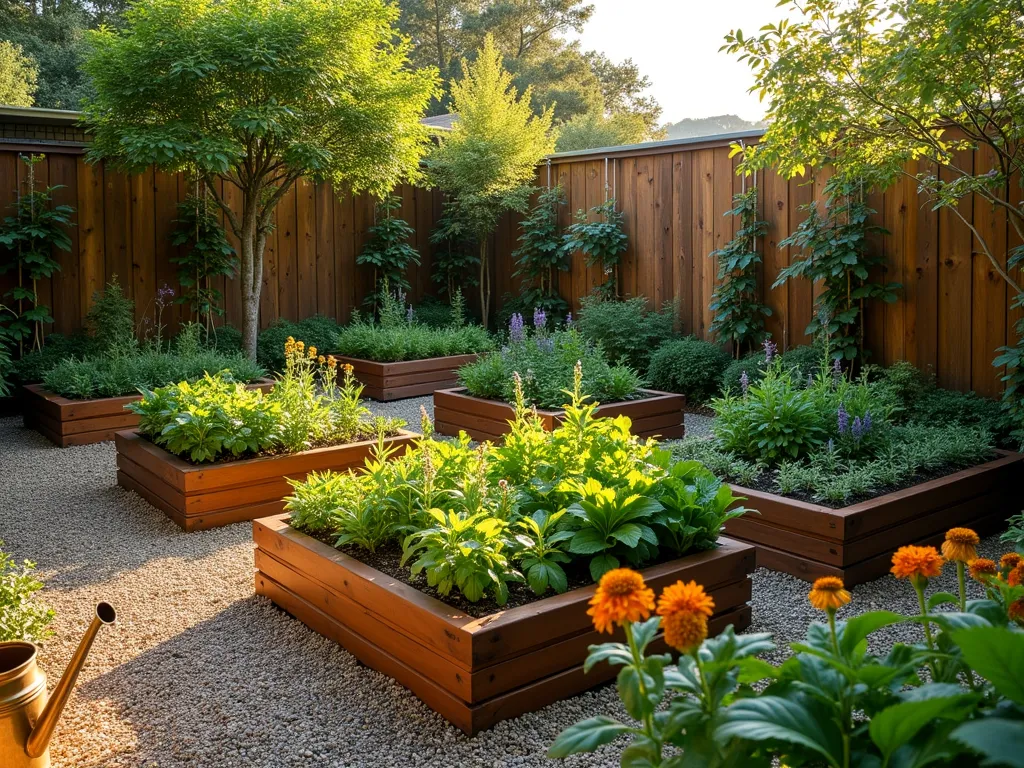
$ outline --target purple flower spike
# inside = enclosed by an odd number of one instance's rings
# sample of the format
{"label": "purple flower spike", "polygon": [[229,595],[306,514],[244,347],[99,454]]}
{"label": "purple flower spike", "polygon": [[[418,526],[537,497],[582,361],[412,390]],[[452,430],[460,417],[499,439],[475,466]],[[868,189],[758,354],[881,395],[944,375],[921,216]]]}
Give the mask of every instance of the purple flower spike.
{"label": "purple flower spike", "polygon": [[860,417],[855,417],[851,429],[851,433],[855,440],[859,441],[863,435],[864,431],[862,421]]}
{"label": "purple flower spike", "polygon": [[865,415],[863,421],[863,429],[864,433],[870,432],[873,424],[871,414],[869,410]]}
{"label": "purple flower spike", "polygon": [[845,434],[849,426],[849,415],[844,406],[841,403],[837,411],[837,425],[839,434]]}
{"label": "purple flower spike", "polygon": [[161,309],[167,306],[175,296],[175,290],[166,284],[156,291],[156,302]]}
{"label": "purple flower spike", "polygon": [[763,345],[766,363],[771,363],[778,349],[776,344],[769,340],[765,340]]}
{"label": "purple flower spike", "polygon": [[573,317],[571,312],[568,312],[565,318],[565,328],[569,328],[573,326]]}
{"label": "purple flower spike", "polygon": [[843,374],[841,362],[839,358],[835,358],[833,361],[833,378],[837,381],[842,378]]}
{"label": "purple flower spike", "polygon": [[413,322],[415,313],[414,308],[410,305],[407,310],[406,316],[407,322],[411,324]]}
{"label": "purple flower spike", "polygon": [[743,394],[746,395],[748,391],[749,385],[749,377],[745,369],[741,374],[739,381]]}
{"label": "purple flower spike", "polygon": [[533,319],[533,324],[535,328],[540,329],[545,327],[547,318],[546,319],[546,314],[541,308],[535,308]]}
{"label": "purple flower spike", "polygon": [[514,313],[511,317],[510,321],[509,332],[510,342],[515,343],[522,342],[525,338],[524,320],[520,313]]}

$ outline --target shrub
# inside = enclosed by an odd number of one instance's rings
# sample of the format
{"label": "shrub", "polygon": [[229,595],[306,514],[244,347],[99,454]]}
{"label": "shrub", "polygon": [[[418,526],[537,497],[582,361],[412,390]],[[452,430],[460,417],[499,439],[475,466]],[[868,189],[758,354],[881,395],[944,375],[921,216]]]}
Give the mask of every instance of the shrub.
{"label": "shrub", "polygon": [[86,316],[86,325],[94,339],[100,352],[122,350],[135,345],[135,306],[133,301],[125,296],[115,273],[102,293],[96,291],[92,298],[92,305]]}
{"label": "shrub", "polygon": [[715,547],[724,522],[747,511],[741,507],[727,511],[741,500],[697,462],[673,462],[668,453],[631,435],[629,418],[599,418],[594,415],[596,405],[582,394],[583,366],[575,366],[565,421],[550,433],[525,405],[523,391],[516,391],[516,416],[503,445],[484,444],[474,449],[465,433],[453,441],[434,440],[427,421],[422,441],[390,462],[382,452],[368,460],[361,472],[312,474],[305,482],[292,482],[294,494],[286,500],[292,526],[322,538],[335,537],[336,546],[357,546],[372,551],[387,542],[403,545],[402,564],[410,563],[413,574],[425,572],[427,584],[443,595],[456,591],[473,603],[486,595],[500,605],[508,598],[510,584],[525,581],[535,594],[568,589],[567,571],[589,573],[595,579],[624,562],[637,566],[659,559]]}
{"label": "shrub", "polygon": [[339,382],[336,360],[316,354],[316,349],[290,339],[286,342],[285,369],[269,393],[247,389],[227,372],[208,374],[193,384],[186,382],[144,391],[143,399],[126,407],[140,416],[139,432],[172,453],[196,462],[216,461],[229,456],[239,457],[274,451],[296,452],[326,445],[337,445],[394,433],[402,422],[384,419],[368,420],[369,412],[360,402],[361,387],[352,377],[350,369],[345,369]]}
{"label": "shrub", "polygon": [[[1005,572],[971,571],[986,589],[986,599],[966,601],[963,561],[956,563],[960,576],[958,595],[939,592],[926,595],[929,579],[939,575],[944,559],[933,547],[904,547],[893,555],[893,574],[908,581],[921,608],[907,616],[887,610],[871,611],[840,622],[835,614],[853,598],[838,577],[818,578],[808,596],[811,607],[823,613],[825,621],[810,624],[804,642],[792,645],[793,656],[776,665],[757,657],[776,650],[768,633],[737,635],[730,625],[717,638],[708,638],[708,621],[715,603],[699,584],[677,582],[664,588],[653,618],[654,598],[640,574],[618,571],[602,580],[591,611],[597,632],[623,630],[626,641],[590,645],[584,671],[603,661],[620,668],[617,691],[631,723],[600,714],[563,730],[547,753],[553,759],[596,750],[626,734],[621,765],[712,766],[828,765],[843,768],[907,764],[1014,765],[1022,731],[1019,675],[1007,670],[1024,652],[1024,588]],[[903,623],[924,624],[925,643],[897,644],[883,657],[869,652],[868,638],[874,632]],[[657,636],[681,655],[648,653],[648,646]]]}
{"label": "shrub", "polygon": [[36,599],[35,594],[43,588],[43,583],[34,576],[35,564],[27,559],[19,566],[10,554],[3,551],[3,541],[0,539],[0,642],[17,641],[40,642],[53,633],[47,628],[55,613]]}
{"label": "shrub", "polygon": [[667,342],[660,346],[651,357],[648,378],[652,387],[659,390],[683,393],[691,403],[704,404],[718,393],[723,371],[729,363],[729,354],[716,344],[692,336]]}
{"label": "shrub", "polygon": [[604,299],[599,296],[583,297],[576,323],[582,334],[592,342],[600,344],[609,360],[624,363],[639,371],[647,371],[653,350],[675,335],[674,328],[676,308],[672,303],[666,303],[660,312],[648,311],[647,300],[642,297],[619,301]]}
{"label": "shrub", "polygon": [[333,351],[336,336],[342,327],[334,319],[321,315],[315,315],[298,322],[280,319],[259,333],[257,344],[257,361],[269,371],[282,371],[285,366],[284,348],[289,337],[303,340],[308,345],[324,351]]}
{"label": "shrub", "polygon": [[[582,364],[584,389],[599,402],[613,402],[633,396],[644,383],[630,367],[610,365],[600,347],[588,341],[573,327],[547,332],[542,321],[531,333],[523,329],[522,318],[516,314],[513,318],[513,332],[508,344],[501,349],[459,369],[460,382],[474,396],[514,402],[514,378],[517,373],[528,405],[544,408],[559,408],[566,402],[566,390],[572,389],[574,367],[578,361]],[[542,312],[534,317],[544,317]]]}
{"label": "shrub", "polygon": [[[723,371],[720,384],[721,390],[731,389],[736,392],[740,386],[740,378],[745,371],[750,384],[759,382],[766,367],[765,357],[762,351],[750,352],[738,360],[733,360]],[[825,349],[819,345],[799,345],[781,354],[782,365],[786,369],[796,369],[795,377],[804,380],[818,372],[821,367]]]}
{"label": "shrub", "polygon": [[209,333],[204,333],[204,343],[210,348],[222,353],[229,354],[237,353],[242,351],[242,336],[240,330],[232,326],[226,325],[213,328]]}
{"label": "shrub", "polygon": [[333,348],[339,355],[382,362],[393,362],[485,352],[494,348],[494,343],[487,331],[479,326],[435,328],[415,322],[404,323],[400,326],[384,326],[367,322],[356,322],[342,329],[337,335]]}
{"label": "shrub", "polygon": [[92,337],[82,331],[68,336],[57,333],[49,334],[42,349],[29,353],[14,364],[14,372],[21,384],[32,384],[42,382],[48,372],[60,362],[68,358],[80,359],[98,353],[100,349],[98,342]]}

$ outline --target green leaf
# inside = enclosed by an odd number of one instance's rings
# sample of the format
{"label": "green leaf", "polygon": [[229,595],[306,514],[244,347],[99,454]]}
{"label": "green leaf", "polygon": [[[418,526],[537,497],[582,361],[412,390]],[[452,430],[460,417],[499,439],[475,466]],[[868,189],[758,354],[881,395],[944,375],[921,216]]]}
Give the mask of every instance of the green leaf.
{"label": "green leaf", "polygon": [[622,734],[631,730],[629,726],[625,725],[610,717],[602,715],[585,720],[570,727],[562,732],[548,750],[547,754],[548,758],[563,758],[573,754],[584,752],[592,752],[599,747],[609,743]]}
{"label": "green leaf", "polygon": [[[883,760],[887,761],[896,750],[908,743],[926,726],[936,719],[962,713],[963,708],[972,704],[976,697],[971,694],[960,693],[956,695],[943,695],[911,701],[907,701],[888,707],[874,715],[869,726],[869,732],[872,740],[883,754]],[[945,694],[949,693],[948,686],[939,684],[939,692]],[[924,686],[916,691],[919,695],[931,686]]]}
{"label": "green leaf", "polygon": [[959,597],[948,592],[937,592],[929,597],[927,601],[927,606],[929,609],[933,609],[941,605],[948,604],[959,605]]}
{"label": "green leaf", "polygon": [[1024,768],[1024,721],[992,717],[965,723],[959,726],[950,734],[950,738],[967,746],[984,757],[982,765],[991,765],[1008,766],[1012,768]]}
{"label": "green leaf", "polygon": [[605,573],[619,566],[619,560],[614,556],[610,554],[602,554],[591,559],[589,566],[591,575],[594,581],[598,582]]}
{"label": "green leaf", "polygon": [[997,691],[1018,704],[1024,705],[1024,633],[1013,631],[1007,628],[987,626],[960,630],[953,633],[952,638],[959,647],[964,659],[973,670],[991,682]]}
{"label": "green leaf", "polygon": [[619,673],[617,677],[617,688],[620,699],[626,711],[635,720],[641,720],[654,709],[641,691],[640,680],[640,674],[634,665],[626,665]]}
{"label": "green leaf", "polygon": [[873,611],[855,617],[846,622],[843,626],[839,640],[840,651],[845,657],[850,657],[861,641],[873,632],[881,628],[906,621],[905,616],[889,611]]}
{"label": "green leaf", "polygon": [[840,735],[833,724],[826,719],[818,720],[815,710],[804,706],[799,702],[777,696],[762,696],[758,698],[741,700],[728,707],[720,724],[715,731],[715,739],[721,743],[737,738],[753,741],[777,740],[800,745],[815,752],[822,757],[832,766],[842,765],[842,743]]}

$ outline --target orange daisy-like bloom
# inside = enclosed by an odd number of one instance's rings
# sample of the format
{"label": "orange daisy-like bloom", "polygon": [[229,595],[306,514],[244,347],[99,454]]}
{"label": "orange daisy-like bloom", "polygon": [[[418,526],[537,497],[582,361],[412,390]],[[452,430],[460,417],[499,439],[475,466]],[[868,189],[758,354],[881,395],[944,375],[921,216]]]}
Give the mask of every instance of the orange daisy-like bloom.
{"label": "orange daisy-like bloom", "polygon": [[662,623],[666,643],[682,652],[688,652],[699,646],[708,635],[708,619],[714,612],[714,601],[704,590],[702,586],[693,581],[686,583],[679,581],[664,590],[659,598],[657,612],[663,619]]}
{"label": "orange daisy-like bloom", "polygon": [[343,367],[344,373],[349,376],[354,373],[354,367],[350,364],[346,363]]}
{"label": "orange daisy-like bloom", "polygon": [[323,365],[326,363],[326,357],[323,355],[319,355],[317,360],[318,364]]}
{"label": "orange daisy-like bloom", "polygon": [[982,558],[978,558],[970,562],[968,567],[970,576],[975,580],[983,582],[986,578],[995,576],[999,573],[996,563],[990,559]]}
{"label": "orange daisy-like bloom", "polygon": [[588,611],[598,632],[611,632],[616,625],[644,620],[650,616],[655,603],[653,590],[647,588],[642,576],[637,572],[627,568],[617,568],[606,572],[602,577],[595,593],[589,602],[591,607]]}
{"label": "orange daisy-like bloom", "polygon": [[835,610],[850,602],[851,594],[845,589],[843,581],[839,577],[827,576],[816,580],[808,596],[809,601],[814,608],[824,611]]}
{"label": "orange daisy-like bloom", "polygon": [[304,353],[303,352],[305,348],[305,345],[303,341],[297,341],[295,342],[295,346],[296,350],[300,353]]}
{"label": "orange daisy-like bloom", "polygon": [[968,563],[977,558],[976,548],[980,540],[976,532],[967,528],[957,527],[949,530],[941,547],[943,557],[948,560]]}
{"label": "orange daisy-like bloom", "polygon": [[899,548],[893,556],[891,573],[898,578],[907,578],[913,580],[933,578],[938,576],[941,572],[943,560],[938,551],[934,547],[909,545]]}
{"label": "orange daisy-like bloom", "polygon": [[1015,552],[1011,552],[1003,555],[1000,560],[1000,567],[1004,569],[1014,569],[1022,560],[1021,555]]}
{"label": "orange daisy-like bloom", "polygon": [[337,367],[337,359],[332,355],[327,355],[327,364],[329,368],[333,369]]}
{"label": "orange daisy-like bloom", "polygon": [[1012,602],[1008,607],[1008,615],[1010,619],[1019,622],[1024,622],[1024,598],[1019,598]]}
{"label": "orange daisy-like bloom", "polygon": [[1024,585],[1024,561],[1016,565],[1009,573],[1007,577],[1007,583],[1012,587]]}

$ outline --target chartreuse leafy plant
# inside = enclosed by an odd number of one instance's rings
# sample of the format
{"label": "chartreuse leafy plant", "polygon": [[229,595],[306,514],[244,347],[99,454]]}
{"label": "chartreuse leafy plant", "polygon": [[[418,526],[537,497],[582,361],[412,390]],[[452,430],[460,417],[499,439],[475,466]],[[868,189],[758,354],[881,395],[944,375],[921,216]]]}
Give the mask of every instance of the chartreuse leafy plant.
{"label": "chartreuse leafy plant", "polygon": [[[255,358],[264,248],[274,225],[274,209],[300,176],[353,191],[385,196],[399,183],[416,177],[429,136],[419,120],[436,87],[436,71],[408,67],[409,40],[396,32],[399,7],[384,0],[141,0],[124,13],[124,25],[90,32],[90,54],[85,67],[96,93],[83,106],[92,139],[88,157],[131,172],[154,166],[170,172],[189,171],[203,183],[239,241],[239,281],[243,309],[242,338],[244,353]],[[239,211],[230,200],[241,200]]]}
{"label": "chartreuse leafy plant", "polygon": [[551,433],[525,403],[521,387],[516,387],[516,417],[502,446],[486,443],[473,449],[465,433],[453,441],[435,440],[425,413],[422,439],[402,456],[389,457],[382,445],[360,472],[322,473],[293,484],[294,494],[286,500],[292,526],[322,538],[334,538],[337,546],[378,551],[389,546],[403,551],[401,561],[443,597],[454,593],[472,602],[487,598],[501,606],[514,588],[528,589],[535,595],[565,591],[571,584],[596,579],[622,561],[640,566],[715,547],[724,521],[746,511],[727,487],[694,461],[675,466],[668,453],[631,434],[629,418],[599,418],[581,390],[582,369],[577,365],[564,422]]}
{"label": "chartreuse leafy plant", "polygon": [[53,633],[48,627],[54,616],[54,611],[38,601],[36,595],[45,585],[34,576],[35,563],[25,560],[19,565],[10,554],[3,550],[4,543],[0,539],[0,642],[15,641],[25,641],[40,642]]}
{"label": "chartreuse leafy plant", "polygon": [[[598,632],[622,630],[626,641],[591,645],[585,670],[602,661],[621,668],[617,682],[621,701],[632,723],[599,714],[564,730],[547,752],[553,759],[592,751],[626,735],[630,740],[621,752],[621,765],[672,768],[699,765],[712,768],[825,765],[835,768],[947,765],[1020,765],[1019,745],[1024,733],[1024,692],[1021,659],[1024,652],[1024,566],[1012,558],[1001,566],[977,558],[972,539],[954,528],[943,547],[944,555],[962,569],[969,560],[971,576],[985,586],[989,596],[981,600],[966,600],[963,580],[958,595],[927,592],[929,580],[939,575],[944,559],[933,547],[903,547],[893,555],[892,575],[908,581],[919,597],[920,613],[907,616],[889,611],[872,611],[840,622],[835,614],[853,599],[838,577],[822,577],[815,582],[807,598],[827,621],[810,625],[805,641],[791,645],[792,656],[777,666],[757,657],[776,648],[768,634],[737,635],[730,625],[717,637],[708,639],[708,621],[714,612],[714,601],[696,581],[667,586],[656,603],[654,595],[637,572],[619,568],[603,575],[589,610]],[[883,628],[910,621],[924,628],[924,643],[893,645],[883,656],[868,652],[868,636]],[[650,653],[648,648],[659,632],[679,655]],[[936,605],[957,603],[959,610],[935,612]]]}
{"label": "chartreuse leafy plant", "polygon": [[371,420],[369,411],[360,402],[362,387],[353,379],[351,366],[344,366],[339,375],[336,359],[320,355],[315,347],[306,348],[303,342],[289,339],[285,349],[286,366],[269,393],[249,389],[232,378],[230,371],[208,374],[194,385],[186,382],[150,390],[142,389],[143,399],[125,407],[140,416],[139,432],[172,453],[198,463],[277,452],[293,453],[321,446],[337,445],[394,434],[403,422],[381,418]]}
{"label": "chartreuse leafy plant", "polygon": [[491,282],[488,242],[501,216],[508,211],[524,212],[528,206],[537,164],[543,156],[554,150],[554,137],[551,131],[553,112],[550,108],[538,116],[531,106],[531,88],[519,94],[510,75],[502,66],[502,55],[493,38],[488,34],[474,61],[462,60],[463,77],[451,85],[452,111],[459,116],[451,131],[438,137],[439,145],[425,160],[431,181],[449,196],[445,211],[448,222],[446,229],[459,237],[472,240],[478,247],[478,279],[482,325],[489,328],[491,301]]}

